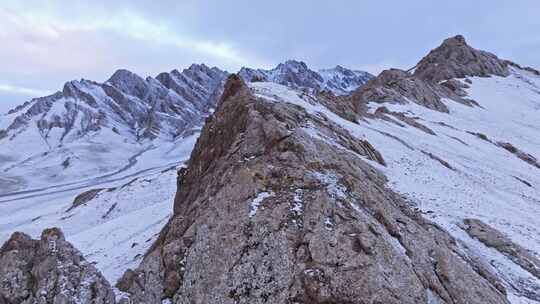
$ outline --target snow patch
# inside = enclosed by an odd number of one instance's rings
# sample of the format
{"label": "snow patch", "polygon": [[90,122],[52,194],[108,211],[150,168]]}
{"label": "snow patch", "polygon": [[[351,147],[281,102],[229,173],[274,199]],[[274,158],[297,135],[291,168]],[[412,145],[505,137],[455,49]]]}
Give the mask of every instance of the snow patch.
{"label": "snow patch", "polygon": [[257,194],[257,195],[249,204],[250,209],[249,212],[249,216],[250,218],[256,215],[257,212],[262,202],[266,199],[275,195],[271,192],[261,192]]}

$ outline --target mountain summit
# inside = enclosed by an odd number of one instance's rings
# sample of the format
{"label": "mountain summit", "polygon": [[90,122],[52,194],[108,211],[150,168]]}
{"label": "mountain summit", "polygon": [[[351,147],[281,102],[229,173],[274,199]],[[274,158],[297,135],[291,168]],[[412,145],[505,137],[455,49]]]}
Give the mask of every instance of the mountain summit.
{"label": "mountain summit", "polygon": [[475,49],[468,45],[463,36],[457,34],[457,36],[446,39],[440,46],[433,50],[418,63],[414,72],[415,76],[428,81],[435,82],[457,78],[463,78],[467,76],[477,76],[486,77],[491,75],[504,76],[509,76],[508,65],[491,53]]}

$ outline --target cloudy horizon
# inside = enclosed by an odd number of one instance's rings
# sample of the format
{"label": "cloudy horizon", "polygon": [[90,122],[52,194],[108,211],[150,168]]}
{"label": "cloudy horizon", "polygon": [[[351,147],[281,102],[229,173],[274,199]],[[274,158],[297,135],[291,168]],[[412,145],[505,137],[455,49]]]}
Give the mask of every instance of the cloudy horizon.
{"label": "cloudy horizon", "polygon": [[103,1],[71,1],[68,5],[58,1],[17,1],[7,0],[0,4],[0,37],[4,43],[0,51],[0,104],[14,104],[60,90],[66,81],[84,78],[103,82],[117,69],[126,68],[142,76],[154,76],[161,72],[185,68],[194,63],[203,63],[233,72],[243,66],[270,68],[288,59],[302,60],[315,69],[339,65],[376,74],[386,68],[393,67],[406,69],[412,66],[445,38],[462,33],[471,45],[528,66],[540,67],[540,38],[537,34],[540,22],[536,15],[540,8],[538,1],[480,1],[473,3],[462,0],[442,3],[423,0],[404,3],[351,1],[317,2],[305,0],[290,2],[253,3],[245,0],[231,2],[215,1],[162,1],[156,6],[144,1],[117,1],[110,3]]}

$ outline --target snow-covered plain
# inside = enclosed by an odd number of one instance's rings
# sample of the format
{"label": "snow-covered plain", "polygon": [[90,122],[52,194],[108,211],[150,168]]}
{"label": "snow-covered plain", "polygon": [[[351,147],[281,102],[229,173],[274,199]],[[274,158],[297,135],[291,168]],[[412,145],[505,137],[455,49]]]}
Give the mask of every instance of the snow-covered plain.
{"label": "snow-covered plain", "polygon": [[[445,113],[431,110],[412,102],[405,104],[371,102],[368,106],[372,112],[382,105],[391,111],[403,113],[431,129],[435,136],[414,127],[379,119],[362,120],[356,124],[342,118],[304,94],[274,83],[255,83],[249,84],[256,95],[272,102],[287,102],[303,106],[309,113],[322,113],[356,137],[370,142],[384,157],[387,167],[371,162],[373,166],[382,171],[388,177],[388,186],[405,197],[429,218],[444,228],[460,241],[462,245],[486,260],[506,283],[511,303],[538,303],[525,297],[526,292],[540,294],[540,281],[500,253],[471,238],[460,226],[464,218],[478,218],[506,234],[515,242],[529,250],[540,259],[540,169],[528,163],[495,143],[506,142],[540,160],[540,77],[523,70],[512,69],[510,77],[472,78],[468,95],[479,103],[480,107],[471,107],[449,100],[443,100],[451,112]],[[316,138],[325,139],[313,129],[306,131]]]}

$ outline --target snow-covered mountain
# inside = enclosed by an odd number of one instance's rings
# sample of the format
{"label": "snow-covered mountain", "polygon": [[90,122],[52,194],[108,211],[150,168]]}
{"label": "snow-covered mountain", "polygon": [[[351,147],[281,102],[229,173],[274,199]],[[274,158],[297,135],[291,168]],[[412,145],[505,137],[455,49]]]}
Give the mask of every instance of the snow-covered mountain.
{"label": "snow-covered mountain", "polygon": [[118,70],[106,82],[102,83],[87,80],[71,81],[65,84],[63,90],[50,96],[34,99],[10,111],[0,118],[0,195],[11,192],[24,191],[54,185],[78,182],[84,180],[110,178],[133,167],[145,155],[152,154],[153,161],[146,163],[144,169],[173,162],[178,154],[175,149],[182,146],[181,142],[197,133],[205,119],[215,105],[220,94],[227,72],[201,65],[193,65],[181,72],[175,71],[144,79],[126,70]]}
{"label": "snow-covered mountain", "polygon": [[368,81],[373,78],[373,75],[363,71],[350,70],[338,65],[334,68],[315,71],[310,69],[304,62],[292,60],[289,60],[270,70],[245,68],[241,69],[238,74],[247,82],[258,81],[273,82],[294,88],[299,89],[305,88],[317,91],[329,91],[336,95],[346,95],[363,85]]}
{"label": "snow-covered mountain", "polygon": [[[46,98],[34,111],[29,103],[0,120],[5,137],[0,140],[0,164],[13,163],[18,152],[32,155],[14,167],[4,166],[0,175],[2,186],[20,185],[18,178],[40,182],[39,173],[75,169],[91,172],[103,164],[133,156],[125,167],[83,183],[60,182],[44,196],[32,197],[41,191],[19,192],[0,199],[0,241],[18,230],[37,236],[44,227],[57,226],[64,230],[67,238],[114,284],[121,277],[116,294],[135,303],[170,303],[226,301],[257,303],[354,303],[366,300],[387,303],[540,303],[540,72],[470,47],[462,36],[449,38],[423,58],[412,72],[390,69],[358,86],[353,74],[342,68],[314,72],[301,62],[289,61],[270,71],[243,68],[239,74],[248,84],[231,75],[223,92],[224,72],[195,65],[182,73],[175,71],[142,81],[124,70],[107,82],[76,90],[76,98],[62,92]],[[142,106],[126,112],[118,100],[108,96],[97,101],[98,109],[112,109],[110,102],[120,109],[101,112],[89,104],[107,88]],[[54,100],[62,100],[61,107],[90,112],[74,116],[81,121],[54,118]],[[65,160],[62,148],[77,155],[64,166],[47,166]],[[53,148],[31,154],[33,138],[41,139],[38,145]],[[143,105],[157,110],[152,119],[142,119]],[[183,98],[180,108],[157,91]],[[176,126],[190,120],[192,112],[202,114],[199,121]],[[11,266],[8,253],[0,252],[0,262]],[[204,116],[209,115],[200,139],[198,130]],[[41,184],[58,177],[50,174],[41,179]],[[175,173],[191,153],[185,168]],[[8,141],[20,144],[9,149]],[[319,94],[322,89],[334,94]]]}

